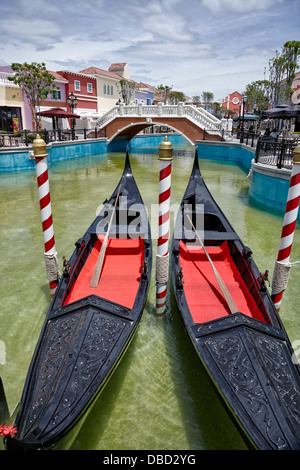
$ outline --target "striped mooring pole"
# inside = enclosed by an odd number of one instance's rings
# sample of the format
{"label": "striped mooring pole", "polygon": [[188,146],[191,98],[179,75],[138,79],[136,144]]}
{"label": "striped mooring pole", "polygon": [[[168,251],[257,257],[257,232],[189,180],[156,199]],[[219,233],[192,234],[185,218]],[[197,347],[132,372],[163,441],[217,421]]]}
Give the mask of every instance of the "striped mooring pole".
{"label": "striped mooring pole", "polygon": [[159,160],[160,164],[159,173],[159,202],[158,239],[156,259],[156,312],[157,316],[164,316],[166,306],[167,288],[169,269],[169,252],[168,247],[169,243],[170,221],[170,206],[171,184],[172,153],[173,147],[166,136],[164,140],[159,147]]}
{"label": "striped mooring pole", "polygon": [[287,286],[291,267],[294,263],[290,263],[290,257],[299,208],[300,200],[300,144],[294,149],[293,161],[293,165],[290,182],[284,219],[283,224],[279,249],[278,255],[275,264],[272,282],[272,291],[271,296],[276,309],[279,313],[283,294]]}
{"label": "striped mooring pole", "polygon": [[41,215],[45,254],[46,273],[49,283],[51,299],[54,296],[56,288],[58,284],[60,276],[58,265],[57,254],[55,246],[54,230],[53,225],[49,183],[47,161],[47,150],[45,141],[37,134],[32,146],[33,148],[36,167],[36,172]]}

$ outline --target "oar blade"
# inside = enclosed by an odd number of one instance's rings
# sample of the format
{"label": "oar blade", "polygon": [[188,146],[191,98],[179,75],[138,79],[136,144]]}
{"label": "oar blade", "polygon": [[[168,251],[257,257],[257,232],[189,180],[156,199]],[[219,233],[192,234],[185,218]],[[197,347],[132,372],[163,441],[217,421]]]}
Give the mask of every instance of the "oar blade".
{"label": "oar blade", "polygon": [[98,286],[100,277],[101,274],[104,261],[105,254],[107,243],[107,237],[105,237],[98,257],[95,269],[93,275],[90,285],[90,287],[95,288]]}

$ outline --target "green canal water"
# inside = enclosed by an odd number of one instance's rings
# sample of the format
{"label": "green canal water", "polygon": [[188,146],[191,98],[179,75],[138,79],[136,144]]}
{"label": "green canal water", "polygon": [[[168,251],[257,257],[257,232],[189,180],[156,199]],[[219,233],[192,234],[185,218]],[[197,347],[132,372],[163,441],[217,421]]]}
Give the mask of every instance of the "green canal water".
{"label": "green canal water", "polygon": [[[99,398],[72,445],[73,450],[183,450],[246,449],[245,444],[224,408],[189,342],[180,322],[172,293],[169,289],[166,314],[161,319],[155,315],[155,264],[153,264],[152,277],[147,303],[137,332],[120,365]],[[45,274],[43,240],[35,172],[24,172],[16,174],[0,174],[0,266],[1,270],[0,299],[0,375],[3,381],[10,411],[12,411],[20,398],[28,367],[50,302],[48,285]],[[113,153],[53,164],[49,170],[49,174],[56,247],[62,268],[62,256],[69,257],[73,251],[75,242],[84,232],[94,218],[98,207],[113,191],[123,171],[124,154]],[[211,192],[245,243],[252,249],[254,258],[261,271],[269,269],[271,278],[281,236],[282,216],[271,214],[252,205],[248,197],[249,183],[246,173],[239,166],[208,160],[200,160],[201,171]],[[152,204],[157,204],[159,163],[156,152],[130,155],[134,175],[150,215]],[[280,314],[292,342],[300,341],[299,295],[300,267],[296,265],[292,270],[287,291],[285,292]],[[193,151],[188,146],[181,155],[175,152],[172,170],[171,205],[179,204],[189,178],[193,161]],[[300,260],[300,234],[297,226],[292,253],[292,261]],[[157,227],[156,220],[151,220],[152,226]],[[156,251],[156,240],[154,240],[154,259]]]}

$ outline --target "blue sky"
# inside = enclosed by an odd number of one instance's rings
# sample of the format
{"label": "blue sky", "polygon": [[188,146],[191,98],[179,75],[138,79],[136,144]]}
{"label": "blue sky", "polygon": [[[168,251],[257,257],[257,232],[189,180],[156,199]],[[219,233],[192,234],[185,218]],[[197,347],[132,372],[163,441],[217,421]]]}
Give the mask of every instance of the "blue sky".
{"label": "blue sky", "polygon": [[128,62],[132,79],[155,85],[165,84],[192,97],[209,90],[217,101],[236,90],[242,92],[247,84],[264,77],[265,67],[268,72],[268,62],[287,40],[300,40],[300,0],[87,0],[0,0],[0,65],[8,65],[13,62],[45,62],[48,69],[78,71],[89,66],[94,66],[107,69],[112,62]]}

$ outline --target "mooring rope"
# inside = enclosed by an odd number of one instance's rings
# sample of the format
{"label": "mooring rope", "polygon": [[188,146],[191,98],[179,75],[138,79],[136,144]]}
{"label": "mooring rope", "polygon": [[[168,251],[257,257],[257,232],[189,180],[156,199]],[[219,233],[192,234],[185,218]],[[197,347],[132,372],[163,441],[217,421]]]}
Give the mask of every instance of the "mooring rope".
{"label": "mooring rope", "polygon": [[299,263],[299,261],[293,262],[294,263],[277,261],[276,260],[275,264],[272,282],[272,294],[277,294],[284,291],[287,287],[290,273],[290,270],[292,266]]}
{"label": "mooring rope", "polygon": [[47,278],[49,282],[54,282],[59,280],[61,275],[59,271],[57,252],[53,253],[44,253],[46,269]]}
{"label": "mooring rope", "polygon": [[168,282],[169,262],[169,253],[168,253],[164,256],[157,254],[156,255],[156,282],[159,283],[166,283]]}

